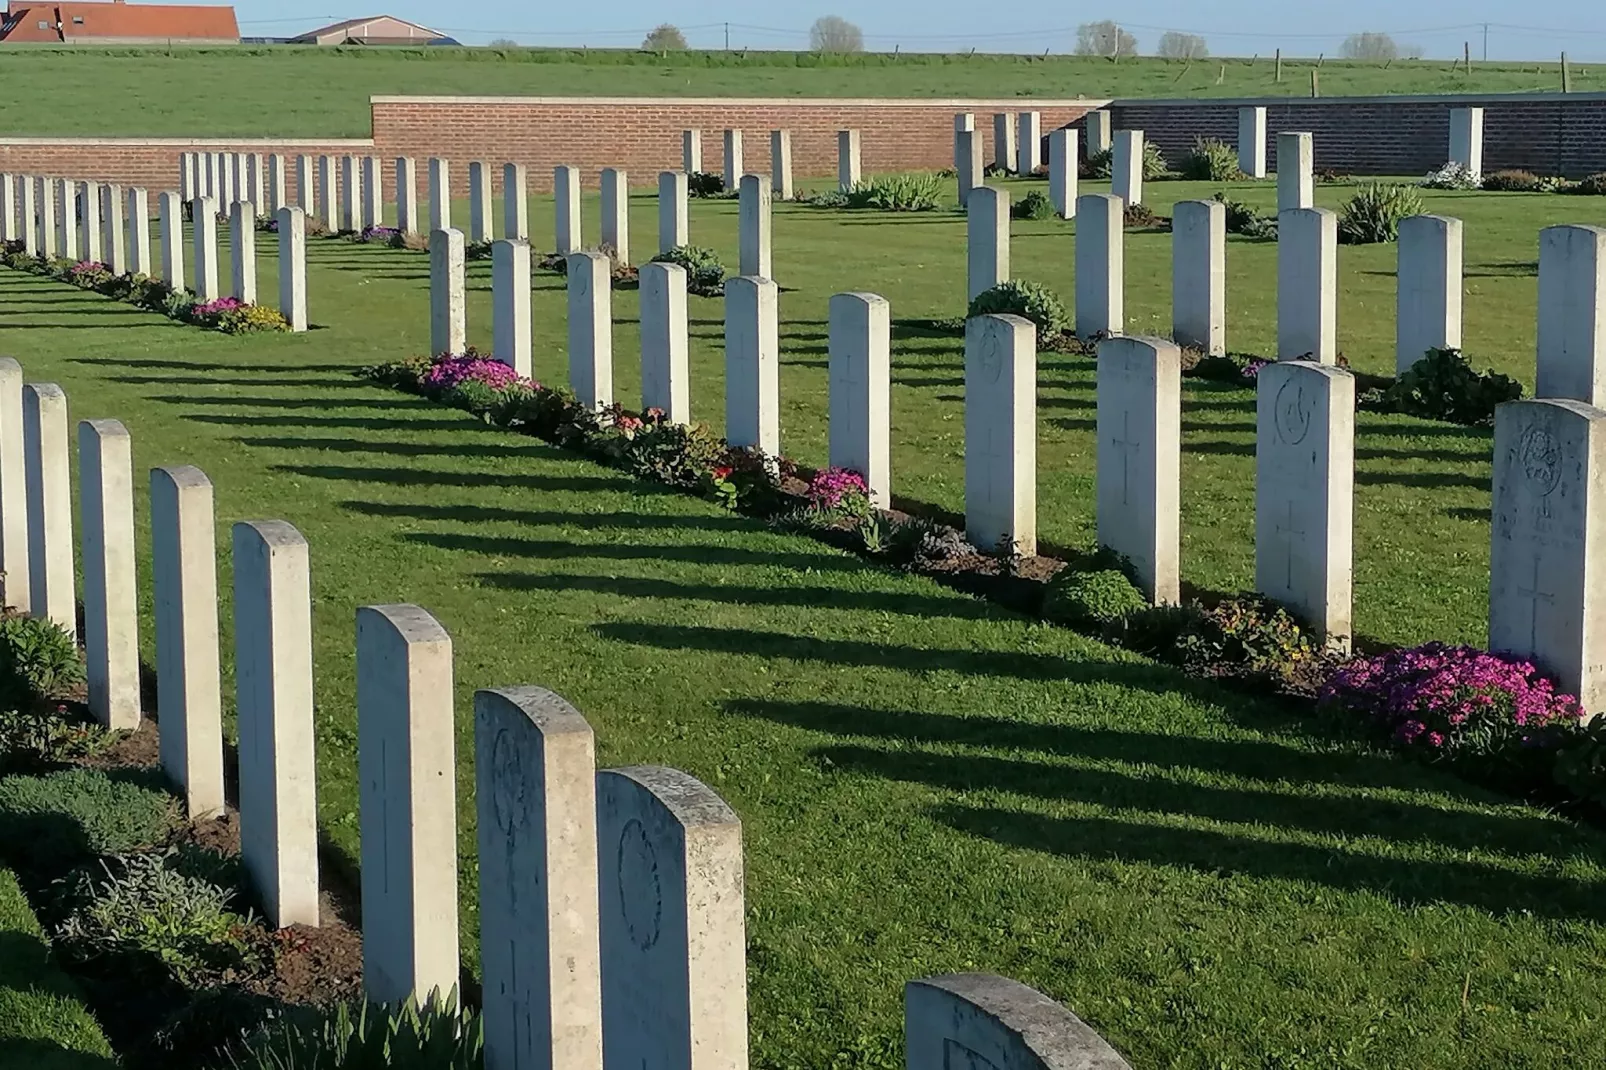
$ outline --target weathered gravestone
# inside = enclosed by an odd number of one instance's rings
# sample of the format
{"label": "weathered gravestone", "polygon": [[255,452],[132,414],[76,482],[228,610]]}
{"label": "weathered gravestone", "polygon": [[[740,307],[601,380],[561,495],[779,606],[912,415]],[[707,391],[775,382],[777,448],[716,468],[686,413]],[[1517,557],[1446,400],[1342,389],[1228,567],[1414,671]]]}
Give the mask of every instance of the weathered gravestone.
{"label": "weathered gravestone", "polygon": [[246,201],[235,201],[230,210],[230,231],[233,296],[246,303],[253,305],[256,301],[256,256],[255,249],[256,215],[253,204]]}
{"label": "weathered gravestone", "polygon": [[278,240],[279,310],[294,333],[308,330],[306,282],[306,252],[305,213],[299,206],[284,206],[277,212]]}
{"label": "weathered gravestone", "polygon": [[739,196],[739,274],[743,276],[772,278],[772,194],[767,176],[751,174],[741,177]]}
{"label": "weathered gravestone", "polygon": [[483,161],[472,161],[469,165],[470,221],[468,240],[476,244],[491,241],[494,235],[493,222],[491,177],[489,165]]}
{"label": "weathered gravestone", "polygon": [[583,232],[581,210],[581,182],[579,168],[566,165],[561,165],[554,168],[555,250],[560,255],[567,256],[580,251],[583,245]]}
{"label": "weathered gravestone", "polygon": [[522,163],[508,162],[503,166],[503,185],[504,217],[503,238],[528,242],[529,238],[527,176],[526,167]]}
{"label": "weathered gravestone", "polygon": [[986,552],[1004,548],[1026,557],[1036,554],[1036,336],[1033,322],[1014,315],[982,315],[967,319],[965,349],[965,514],[967,539]]}
{"label": "weathered gravestone", "polygon": [[1111,162],[1111,194],[1121,198],[1126,207],[1141,204],[1143,200],[1144,168],[1144,135],[1142,130],[1122,130],[1116,132]]}
{"label": "weathered gravestone", "polygon": [[734,190],[744,173],[743,148],[743,136],[741,130],[725,129],[723,139],[723,185],[726,190]]}
{"label": "weathered gravestone", "polygon": [[886,299],[872,293],[841,293],[831,296],[828,308],[829,462],[832,466],[858,472],[864,477],[872,502],[879,508],[891,508],[890,391],[890,306]]}
{"label": "weathered gravestone", "polygon": [[431,233],[451,228],[452,213],[451,202],[450,166],[449,161],[443,158],[431,158],[428,163],[429,223]]}
{"label": "weathered gravestone", "polygon": [[1277,259],[1277,331],[1279,360],[1313,360],[1324,365],[1337,364],[1336,312],[1337,308],[1337,215],[1328,209],[1307,208],[1284,211],[1279,215]]}
{"label": "weathered gravestone", "polygon": [[859,183],[861,178],[861,143],[859,130],[839,130],[838,135],[838,177],[839,189],[844,192],[852,191]]}
{"label": "weathered gravestone", "polygon": [[1051,133],[1049,139],[1049,173],[1050,197],[1056,214],[1061,218],[1074,218],[1078,196],[1079,169],[1078,132],[1071,128],[1058,128]]}
{"label": "weathered gravestone", "polygon": [[955,974],[910,981],[905,987],[906,1070],[1131,1070],[1129,1064],[1094,1031],[1066,1008],[1033,989],[1009,979],[985,974]]}
{"label": "weathered gravestone", "polygon": [[617,168],[604,168],[601,175],[601,243],[604,249],[610,251],[615,262],[621,265],[630,265],[629,222],[629,193],[627,172]]}
{"label": "weathered gravestone", "polygon": [[613,404],[611,290],[611,260],[607,255],[593,252],[570,253],[566,261],[568,350],[570,386],[582,404],[594,410]]}
{"label": "weathered gravestone", "polygon": [[688,346],[687,273],[682,265],[655,261],[642,265],[639,272],[640,315],[642,356],[642,405],[644,410],[658,408],[671,423],[690,423]]}
{"label": "weathered gravestone", "polygon": [[394,180],[397,229],[406,235],[418,232],[418,193],[416,161],[410,157],[397,157],[394,166]]}
{"label": "weathered gravestone", "polygon": [[25,383],[22,392],[22,411],[29,554],[29,593],[32,615],[52,620],[71,636],[77,637],[71,494],[68,445],[68,399],[60,386],[50,383]]}
{"label": "weathered gravestone", "polygon": [[1463,223],[1458,219],[1433,215],[1418,215],[1401,220],[1398,230],[1397,283],[1396,373],[1404,374],[1431,349],[1460,348],[1462,335],[1463,273]]}
{"label": "weathered gravestone", "polygon": [[531,328],[530,249],[527,242],[513,239],[500,239],[492,244],[493,357],[525,378],[531,376]]}
{"label": "weathered gravestone", "polygon": [[1081,339],[1120,334],[1124,328],[1124,202],[1116,195],[1086,194],[1078,198],[1075,251],[1075,332]]}
{"label": "weathered gravestone", "polygon": [[1213,356],[1225,355],[1226,348],[1226,205],[1218,201],[1180,201],[1173,210],[1173,337],[1178,344],[1191,347]]}
{"label": "weathered gravestone", "polygon": [[29,614],[32,610],[29,579],[30,570],[28,496],[23,423],[23,370],[14,358],[0,356],[0,585],[4,605]]}
{"label": "weathered gravestone", "polygon": [[465,246],[462,232],[453,228],[433,231],[430,244],[431,350],[432,355],[462,354],[466,347],[466,312],[464,282]]}
{"label": "weathered gravestone", "polygon": [[686,172],[660,172],[658,186],[658,252],[662,254],[689,243],[688,176]]}
{"label": "weathered gravestone", "polygon": [[1018,148],[1017,171],[1023,176],[1032,176],[1041,163],[1042,144],[1041,125],[1041,113],[1036,111],[1025,111],[1018,113]]}
{"label": "weathered gravestone", "polygon": [[84,628],[88,706],[101,725],[113,730],[136,730],[141,720],[140,679],[131,437],[125,427],[117,420],[82,421],[78,428],[82,539]]}
{"label": "weathered gravestone", "polygon": [[1140,587],[1152,604],[1174,604],[1180,601],[1180,510],[1181,352],[1176,344],[1157,338],[1108,338],[1099,343],[1097,375],[1097,526],[1099,543],[1124,556],[1132,566]]}
{"label": "weathered gravestone", "polygon": [[1010,203],[1008,193],[997,187],[982,185],[970,190],[966,207],[967,219],[967,304],[980,294],[1008,280],[1010,276]]}
{"label": "weathered gravestone", "polygon": [[1606,227],[1564,225],[1544,228],[1540,234],[1536,395],[1547,398],[1568,398],[1606,406]]}
{"label": "weathered gravestone", "polygon": [[791,131],[782,129],[771,131],[770,144],[772,184],[772,192],[775,197],[783,201],[791,201],[794,195]]}
{"label": "weathered gravestone", "polygon": [[195,283],[194,288],[197,298],[203,302],[211,302],[222,296],[219,283],[218,267],[217,220],[217,202],[207,196],[192,203],[192,257],[194,264]]}
{"label": "weathered gravestone", "polygon": [[1278,213],[1314,208],[1313,138],[1309,132],[1280,132],[1277,139],[1277,169]]}
{"label": "weathered gravestone", "polygon": [[725,281],[725,325],[726,436],[730,446],[755,447],[770,457],[780,454],[778,366],[779,362],[778,320],[778,288],[771,279],[760,277],[739,276]]}

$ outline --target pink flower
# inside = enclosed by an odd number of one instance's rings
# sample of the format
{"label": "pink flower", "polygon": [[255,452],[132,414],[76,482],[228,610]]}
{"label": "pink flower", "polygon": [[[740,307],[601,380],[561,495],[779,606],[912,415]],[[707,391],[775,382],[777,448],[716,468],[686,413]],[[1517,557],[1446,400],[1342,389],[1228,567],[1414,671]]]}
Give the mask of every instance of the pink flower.
{"label": "pink flower", "polygon": [[533,388],[532,381],[519,375],[508,365],[476,355],[444,355],[436,359],[421,381],[427,391],[444,393],[466,382],[476,381],[498,390],[521,386]]}
{"label": "pink flower", "polygon": [[869,497],[865,479],[861,474],[847,469],[833,467],[819,470],[810,481],[806,495],[811,504],[818,508],[835,508],[843,504],[844,498]]}

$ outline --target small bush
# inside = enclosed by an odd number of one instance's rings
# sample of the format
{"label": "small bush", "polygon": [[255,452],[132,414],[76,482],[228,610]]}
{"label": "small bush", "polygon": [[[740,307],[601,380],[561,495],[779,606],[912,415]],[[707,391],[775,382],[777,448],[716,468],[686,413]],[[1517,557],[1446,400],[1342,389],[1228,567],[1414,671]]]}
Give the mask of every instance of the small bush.
{"label": "small bush", "polygon": [[701,424],[680,424],[657,419],[649,421],[627,438],[622,436],[617,452],[625,467],[637,476],[680,487],[697,487],[704,474],[716,466],[723,451],[722,443]]}
{"label": "small bush", "polygon": [[227,310],[218,316],[217,330],[233,335],[271,332],[287,332],[290,328],[288,322],[276,308],[260,304],[248,304],[236,309]]}
{"label": "small bush", "polygon": [[1176,642],[1176,657],[1187,670],[1206,676],[1235,676],[1287,681],[1316,656],[1316,649],[1295,620],[1284,608],[1260,597],[1242,596],[1202,610],[1189,623]]}
{"label": "small bush", "polygon": [[1016,219],[1035,220],[1046,220],[1054,217],[1056,213],[1051,198],[1040,190],[1031,190],[1022,199],[1011,206],[1011,216]]}
{"label": "small bush", "polygon": [[1428,174],[1417,184],[1423,188],[1441,190],[1475,190],[1482,186],[1481,180],[1465,165],[1455,162],[1449,162],[1439,169]]}
{"label": "small bush", "polygon": [[1237,148],[1217,139],[1196,138],[1191,152],[1183,160],[1178,171],[1183,179],[1197,181],[1236,181],[1246,178],[1239,166]]}
{"label": "small bush", "polygon": [[1225,224],[1227,232],[1240,234],[1252,238],[1276,237],[1276,220],[1274,216],[1262,213],[1248,205],[1230,198],[1223,192],[1217,192],[1213,198],[1224,205],[1226,215]]}
{"label": "small bush", "polygon": [[686,269],[688,277],[687,284],[688,292],[705,296],[718,296],[722,293],[726,270],[712,250],[700,246],[686,245],[677,247],[653,257],[653,261],[678,264]]}
{"label": "small bush", "polygon": [[874,177],[855,185],[847,194],[847,205],[851,208],[867,208],[885,211],[928,211],[939,207],[943,199],[944,184],[940,176],[934,172],[909,173]]}
{"label": "small bush", "polygon": [[476,1015],[467,1008],[457,1009],[455,991],[443,998],[434,993],[422,1009],[411,1001],[395,1012],[369,1004],[344,1004],[320,1012],[316,1022],[299,1024],[285,1020],[257,1034],[248,1045],[246,1055],[236,1061],[237,1070],[433,1070],[481,1070],[484,1028]]}
{"label": "small bush", "polygon": [[1127,228],[1148,229],[1164,229],[1169,228],[1171,222],[1168,218],[1161,216],[1154,212],[1146,204],[1126,204],[1123,209],[1123,226]]}
{"label": "small bush", "polygon": [[1036,324],[1040,335],[1049,336],[1061,334],[1070,324],[1070,317],[1062,300],[1043,284],[1027,280],[1009,280],[980,293],[971,301],[967,315],[971,317],[988,314],[1011,314],[1021,316]]}
{"label": "small bush", "polygon": [[1413,187],[1370,183],[1363,186],[1345,205],[1338,223],[1339,241],[1350,244],[1365,244],[1397,241],[1399,221],[1423,212],[1421,197]]}
{"label": "small bush", "polygon": [[830,209],[845,209],[850,207],[850,193],[837,187],[831,187],[799,199],[803,202],[815,207]]}
{"label": "small bush", "polygon": [[38,703],[21,710],[0,708],[0,776],[13,773],[34,772],[95,753],[107,736],[97,723],[69,714],[65,706],[53,709]]}
{"label": "small bush", "polygon": [[1563,192],[1581,195],[1589,195],[1606,196],[1606,172],[1591,175],[1578,182],[1562,188]]}
{"label": "small bush", "polygon": [[105,772],[88,769],[71,769],[38,776],[13,776],[0,780],[0,851],[20,867],[44,874],[59,874],[102,855],[126,853],[161,842],[169,830],[175,815],[174,801],[165,792],[125,779],[112,780]]}
{"label": "small bush", "polygon": [[1576,797],[1606,807],[1606,717],[1597,717],[1574,733],[1566,735],[1556,753],[1553,775],[1556,783]]}
{"label": "small bush", "polygon": [[864,476],[858,472],[838,467],[830,467],[817,470],[809,482],[805,494],[810,506],[844,519],[861,520],[868,516],[873,508],[870,493]]}
{"label": "small bush", "polygon": [[1147,608],[1147,601],[1142,593],[1121,569],[1103,569],[1083,572],[1067,566],[1055,574],[1046,586],[1042,615],[1047,619],[1078,628],[1100,630],[1120,624],[1130,614]]}
{"label": "small bush", "polygon": [[1481,183],[1481,188],[1487,191],[1508,192],[1538,192],[1544,188],[1545,182],[1537,175],[1529,171],[1517,169],[1510,169],[1494,172],[1484,176]]}
{"label": "small bush", "polygon": [[1389,411],[1469,425],[1492,425],[1496,405],[1522,397],[1522,385],[1515,379],[1491,371],[1477,372],[1461,352],[1455,349],[1432,349],[1384,390],[1380,404]]}
{"label": "small bush", "polygon": [[[1166,177],[1169,173],[1168,165],[1160,149],[1155,143],[1145,140],[1143,148],[1143,176],[1147,181]],[[1083,177],[1110,179],[1113,171],[1113,147],[1089,156],[1083,170]]]}
{"label": "small bush", "polygon": [[69,883],[70,911],[56,933],[56,945],[69,960],[125,975],[156,969],[189,988],[220,979],[224,972],[261,964],[249,938],[252,920],[228,910],[233,892],[170,867],[168,854],[147,853],[117,857],[102,862],[97,876],[81,873]]}
{"label": "small bush", "polygon": [[1127,648],[1160,660],[1178,661],[1177,650],[1183,635],[1200,626],[1202,612],[1196,605],[1163,605],[1145,607],[1131,612],[1120,622],[1117,638]]}
{"label": "small bush", "polygon": [[85,666],[75,640],[63,628],[46,618],[8,614],[0,618],[0,704],[20,707],[51,698],[63,697],[85,680]]}
{"label": "small bush", "polygon": [[704,198],[720,196],[726,192],[723,176],[719,173],[698,171],[690,173],[688,177],[688,196]]}

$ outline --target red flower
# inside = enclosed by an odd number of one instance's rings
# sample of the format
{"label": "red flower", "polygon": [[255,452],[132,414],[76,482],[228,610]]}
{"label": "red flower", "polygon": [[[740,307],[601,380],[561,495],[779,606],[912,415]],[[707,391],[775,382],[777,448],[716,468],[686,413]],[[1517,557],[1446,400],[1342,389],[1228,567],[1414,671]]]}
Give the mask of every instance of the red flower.
{"label": "red flower", "polygon": [[713,476],[715,480],[722,481],[728,478],[731,474],[733,470],[731,466],[718,466],[713,471]]}

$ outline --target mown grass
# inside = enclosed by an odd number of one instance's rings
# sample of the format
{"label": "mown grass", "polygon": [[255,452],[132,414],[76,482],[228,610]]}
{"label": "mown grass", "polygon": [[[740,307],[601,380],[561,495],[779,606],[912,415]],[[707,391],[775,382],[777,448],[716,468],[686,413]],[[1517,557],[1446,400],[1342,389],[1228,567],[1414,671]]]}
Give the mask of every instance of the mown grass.
{"label": "mown grass", "polygon": [[[261,136],[369,136],[368,98],[374,94],[953,97],[988,98],[1309,96],[1312,60],[1285,60],[1280,83],[1271,56],[1180,62],[1141,57],[1114,64],[1103,58],[980,54],[823,56],[813,53],[739,51],[674,53],[664,57],[632,50],[436,48],[417,50],[282,46],[217,49],[7,49],[5,70],[20,84],[51,85],[52,109],[10,108],[0,113],[0,133],[42,135]],[[1319,83],[1324,96],[1559,91],[1560,75],[1557,63],[1475,63],[1469,75],[1442,61],[1408,61],[1392,64],[1323,60]],[[1574,92],[1606,90],[1606,66],[1572,66]],[[109,98],[124,103],[118,110],[97,106]]]}
{"label": "mown grass", "polygon": [[[1578,1067],[1606,1062],[1606,838],[1370,748],[1294,710],[1218,687],[741,518],[350,376],[355,365],[420,352],[427,343],[427,260],[420,254],[317,240],[310,253],[311,333],[236,339],[197,331],[38,278],[0,271],[0,341],[33,379],[63,382],[76,417],[118,416],[133,432],[136,466],[198,462],[216,482],[222,557],[230,521],[271,515],[295,522],[312,543],[320,816],[338,850],[356,855],[353,608],[371,602],[415,601],[434,612],[456,639],[464,933],[473,962],[471,689],[532,681],[566,694],[596,725],[602,761],[675,764],[712,784],[744,818],[755,1067],[898,1067],[900,983],[922,973],[979,968],[1017,977],[1068,1003],[1143,1067]],[[1389,417],[1361,422],[1357,521],[1357,620],[1368,633],[1399,641],[1480,635],[1487,552],[1487,432]],[[957,314],[963,290],[962,222],[944,213],[901,218],[785,207],[776,215],[776,273],[783,286],[783,443],[806,461],[824,459],[826,297],[839,289],[880,290],[899,318]],[[1245,583],[1251,551],[1252,393],[1191,383],[1185,402],[1185,570],[1191,582],[1227,589]],[[911,498],[952,509],[962,504],[959,341],[900,333],[894,352],[895,485]],[[1053,541],[1085,544],[1091,518],[1092,374],[1088,361],[1045,355],[1040,363],[1040,511]],[[1550,198],[1467,199],[1469,267],[1529,259],[1538,219],[1573,218],[1595,202]],[[1388,354],[1388,249],[1344,252],[1344,346],[1364,368]],[[1468,313],[1508,366],[1524,364],[1534,279],[1515,270],[1483,280]],[[1234,345],[1269,346],[1272,246],[1232,245]],[[1164,324],[1168,237],[1130,235],[1129,305],[1135,326]],[[720,304],[693,298],[693,410],[721,424]],[[1018,271],[1071,294],[1071,225],[1017,224]],[[538,375],[562,382],[563,280],[534,280]],[[634,295],[616,295],[615,369],[622,399],[638,391]],[[697,202],[692,234],[734,261],[735,205]],[[488,266],[471,265],[470,341],[489,343]],[[651,245],[653,200],[632,204],[638,256]],[[551,244],[550,200],[532,210],[537,248]],[[1151,201],[1201,194],[1204,187],[1155,185]],[[141,477],[139,534],[149,538]]]}
{"label": "mown grass", "polygon": [[54,963],[39,924],[11,871],[0,867],[0,1065],[35,1070],[110,1070],[116,1065],[99,1026],[73,986]]}

